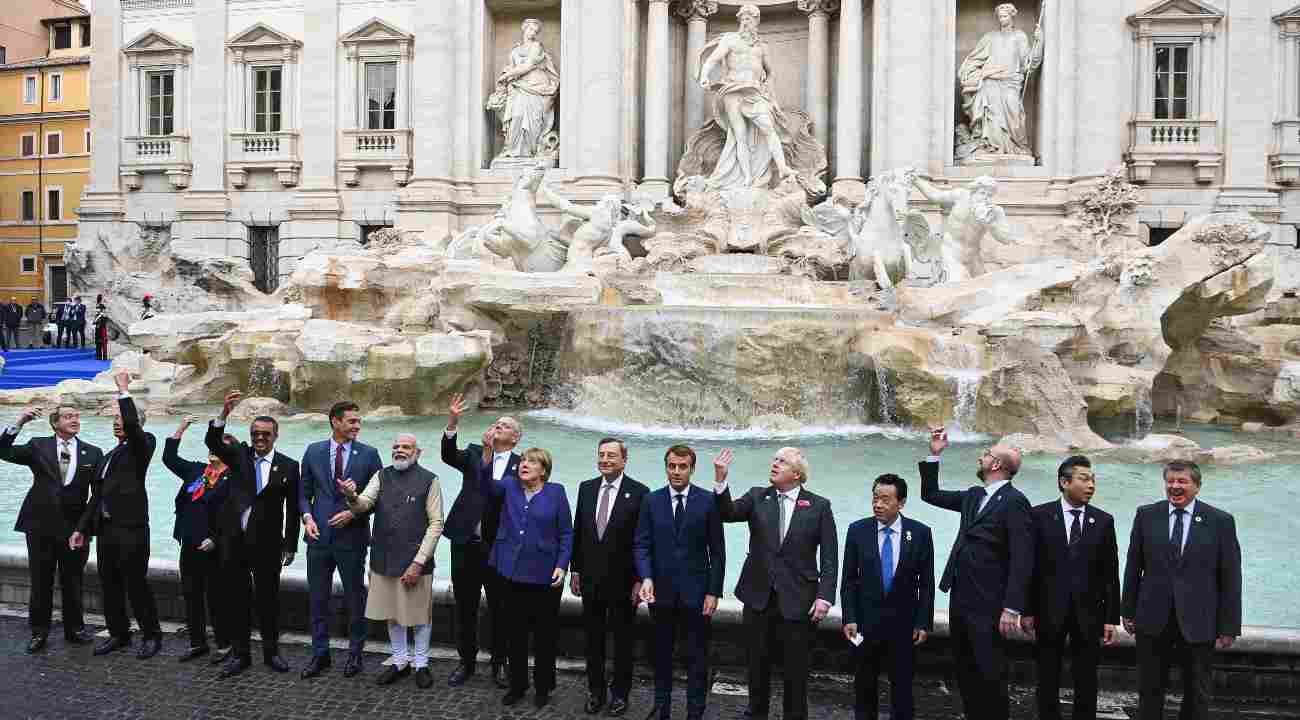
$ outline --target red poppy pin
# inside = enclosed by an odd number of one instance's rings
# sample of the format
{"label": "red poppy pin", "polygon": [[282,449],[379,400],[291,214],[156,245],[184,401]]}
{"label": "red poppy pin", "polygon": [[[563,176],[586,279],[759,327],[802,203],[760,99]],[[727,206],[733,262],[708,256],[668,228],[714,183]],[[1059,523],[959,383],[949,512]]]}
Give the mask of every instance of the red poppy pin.
{"label": "red poppy pin", "polygon": [[798,508],[799,507],[811,507],[811,502],[807,500],[798,500],[796,504]]}

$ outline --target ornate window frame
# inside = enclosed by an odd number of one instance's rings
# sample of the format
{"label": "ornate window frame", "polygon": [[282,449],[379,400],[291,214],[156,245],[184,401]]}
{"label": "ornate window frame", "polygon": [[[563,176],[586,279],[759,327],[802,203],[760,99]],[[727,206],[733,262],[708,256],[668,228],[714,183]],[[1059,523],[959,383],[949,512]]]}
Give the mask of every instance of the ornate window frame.
{"label": "ornate window frame", "polygon": [[1277,25],[1283,60],[1281,87],[1278,97],[1275,118],[1273,125],[1274,135],[1268,161],[1274,182],[1285,185],[1294,185],[1300,182],[1300,4],[1272,17],[1272,22]]}
{"label": "ornate window frame", "polygon": [[[413,35],[377,17],[373,17],[340,37],[346,56],[345,83],[342,94],[345,102],[343,124],[340,130],[338,168],[341,179],[348,186],[359,185],[361,169],[367,167],[389,169],[395,185],[405,185],[410,177],[412,155],[411,104],[412,93],[411,82],[414,39]],[[394,129],[367,129],[365,121],[365,69],[369,62],[396,62],[396,117]]]}
{"label": "ornate window frame", "polygon": [[[229,58],[228,73],[230,132],[226,168],[227,178],[234,187],[241,188],[246,184],[248,172],[252,170],[269,170],[274,172],[283,187],[297,185],[301,166],[299,118],[298,108],[300,65],[302,42],[285,34],[262,22],[258,22],[233,36],[226,44]],[[279,65],[281,69],[281,121],[279,132],[253,132],[253,110],[254,74],[257,69]]]}
{"label": "ornate window frame", "polygon": [[[189,120],[188,105],[190,89],[189,74],[194,49],[159,31],[150,29],[125,45],[122,52],[127,57],[128,71],[126,89],[122,163],[119,171],[123,186],[130,190],[137,190],[142,186],[141,173],[161,173],[166,175],[175,189],[188,188],[191,176]],[[173,127],[170,135],[147,136],[147,77],[154,72],[173,72]]]}

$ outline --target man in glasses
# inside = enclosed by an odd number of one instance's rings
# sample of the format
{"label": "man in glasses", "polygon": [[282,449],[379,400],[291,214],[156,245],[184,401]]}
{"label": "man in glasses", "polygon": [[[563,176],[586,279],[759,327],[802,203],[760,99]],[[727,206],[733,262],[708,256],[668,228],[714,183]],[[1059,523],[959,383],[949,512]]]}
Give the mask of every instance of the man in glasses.
{"label": "man in glasses", "polygon": [[221,535],[218,544],[225,581],[225,612],[230,613],[226,622],[231,634],[231,652],[220,672],[222,679],[239,674],[251,666],[249,617],[250,579],[256,594],[256,608],[261,635],[264,663],[275,672],[285,673],[290,667],[279,655],[278,634],[280,569],[292,562],[296,553],[299,463],[273,449],[278,436],[278,422],[269,416],[257,416],[250,425],[251,445],[226,439],[225,426],[230,413],[242,399],[240,391],[232,391],[226,396],[220,417],[210,424],[205,440],[207,447],[232,469],[231,492],[221,514]]}

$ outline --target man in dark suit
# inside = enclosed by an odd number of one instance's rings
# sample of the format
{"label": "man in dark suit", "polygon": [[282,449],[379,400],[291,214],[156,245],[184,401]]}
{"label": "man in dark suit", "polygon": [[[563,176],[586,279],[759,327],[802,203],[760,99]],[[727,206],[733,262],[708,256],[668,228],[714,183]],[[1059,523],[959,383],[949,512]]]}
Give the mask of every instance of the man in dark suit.
{"label": "man in dark suit", "polygon": [[1035,560],[1027,609],[1021,620],[1021,627],[1036,641],[1038,717],[1047,720],[1060,720],[1059,693],[1062,658],[1067,635],[1070,640],[1074,694],[1074,720],[1092,720],[1096,715],[1098,685],[1097,670],[1100,644],[1113,645],[1119,620],[1120,598],[1118,551],[1113,517],[1090,503],[1095,491],[1095,475],[1088,458],[1078,455],[1067,458],[1059,467],[1057,479],[1062,498],[1032,508]]}
{"label": "man in dark suit", "polygon": [[895,474],[884,474],[874,480],[872,507],[874,517],[856,521],[849,527],[845,546],[842,589],[843,633],[848,642],[858,644],[858,660],[855,675],[855,720],[874,720],[878,717],[877,678],[885,661],[890,681],[892,720],[912,720],[914,712],[913,676],[916,647],[925,642],[933,627],[934,603],[934,555],[931,528],[900,513],[907,499],[907,483]]}
{"label": "man in dark suit", "polygon": [[359,492],[384,465],[376,449],[357,440],[361,427],[359,405],[349,401],[339,401],[330,408],[331,438],[311,444],[303,455],[299,487],[299,511],[305,530],[307,549],[307,570],[310,600],[313,657],[301,673],[303,678],[315,677],[331,666],[329,643],[330,598],[336,568],[343,585],[349,620],[349,656],[343,671],[345,677],[355,676],[363,670],[362,656],[366,634],[364,573],[365,557],[369,541],[369,517],[356,518],[349,508],[339,485],[351,479]]}
{"label": "man in dark suit", "polygon": [[224,591],[232,651],[220,673],[223,678],[238,674],[251,666],[249,612],[250,591],[255,588],[256,608],[261,633],[264,664],[277,672],[288,672],[289,666],[279,654],[279,589],[281,568],[292,563],[297,548],[296,521],[300,475],[298,462],[274,450],[278,434],[278,421],[268,416],[255,417],[250,426],[250,444],[226,441],[224,433],[229,415],[242,399],[240,391],[232,391],[226,397],[219,419],[210,423],[205,439],[208,449],[232,469],[231,491],[222,511],[221,573],[226,583]]}
{"label": "man in dark suit", "polygon": [[1163,719],[1165,695],[1169,665],[1178,663],[1183,684],[1182,720],[1206,720],[1212,692],[1211,664],[1214,651],[1229,648],[1241,631],[1241,552],[1232,515],[1197,499],[1202,482],[1201,471],[1194,462],[1168,462],[1163,471],[1167,500],[1138,508],[1131,533],[1122,598],[1122,614],[1125,630],[1136,635],[1139,687],[1139,720]]}
{"label": "man in dark suit", "polygon": [[948,444],[946,430],[939,428],[931,431],[931,456],[919,464],[924,502],[961,514],[961,523],[940,583],[940,589],[950,593],[950,624],[965,715],[970,720],[1006,720],[1009,711],[1005,647],[1007,638],[1019,634],[1019,617],[1026,607],[1029,582],[1033,568],[1033,548],[1029,501],[1010,483],[1022,463],[1019,450],[998,444],[985,451],[978,460],[977,477],[984,483],[959,492],[939,489],[939,457]]}
{"label": "man in dark suit", "polygon": [[156,438],[143,430],[144,414],[138,411],[129,393],[130,375],[124,370],[113,376],[119,392],[112,430],[120,443],[104,456],[91,482],[91,498],[69,542],[73,549],[84,547],[87,536],[98,535],[97,567],[102,587],[104,610],[110,637],[95,647],[94,655],[103,655],[131,645],[131,632],[126,607],[127,595],[144,638],[137,655],[141,660],[154,656],[161,649],[161,632],[156,605],[147,578],[150,549],[149,513],[146,479],[149,465],[156,448]]}
{"label": "man in dark suit", "polygon": [[69,339],[69,347],[76,347],[85,348],[85,329],[87,322],[87,309],[85,305],[81,300],[80,296],[76,296],[71,311],[69,321],[70,330]]}
{"label": "man in dark suit", "polygon": [[90,636],[84,627],[81,591],[84,568],[88,557],[88,547],[72,549],[67,542],[85,509],[91,481],[102,459],[102,450],[79,439],[80,413],[76,408],[56,405],[49,417],[54,436],[35,438],[20,446],[14,446],[18,434],[25,425],[42,414],[41,408],[28,408],[20,415],[15,426],[0,434],[0,459],[28,467],[34,480],[19,511],[15,530],[26,534],[31,588],[29,600],[29,620],[33,636],[26,651],[33,654],[44,648],[51,625],[54,578],[57,570],[62,591],[62,613],[65,639],[72,644],[90,643]]}
{"label": "man in dark suit", "polygon": [[64,300],[64,302],[56,303],[52,319],[56,326],[56,337],[55,348],[63,348],[66,339],[70,342],[70,338],[68,326],[68,317],[70,313],[71,303]]}
{"label": "man in dark suit", "polygon": [[725,543],[718,503],[713,493],[690,483],[697,459],[694,450],[684,445],[674,445],[664,454],[668,486],[647,494],[641,504],[633,548],[636,573],[643,579],[639,599],[649,604],[653,624],[655,703],[646,720],[669,720],[671,709],[672,672],[675,638],[680,629],[685,634],[688,669],[687,720],[700,720],[705,712],[708,689],[708,646],[711,620],[721,596],[725,570]]}
{"label": "man in dark suit", "polygon": [[11,297],[9,302],[4,308],[4,332],[8,345],[15,349],[22,348],[19,339],[19,331],[23,318],[23,308],[18,302],[16,297]]}
{"label": "man in dark suit", "polygon": [[615,658],[608,713],[615,717],[625,713],[633,676],[634,624],[640,589],[633,561],[633,542],[642,501],[649,489],[624,473],[628,457],[626,445],[616,438],[604,438],[597,444],[597,465],[600,476],[581,483],[576,507],[574,549],[571,565],[570,583],[573,594],[582,598],[586,648],[586,665],[589,694],[584,711],[593,715],[603,707],[606,699],[606,631],[612,632]]}
{"label": "man in dark suit", "polygon": [[[488,562],[499,524],[500,503],[482,492],[476,480],[476,467],[482,460],[482,445],[471,443],[462,450],[457,448],[456,435],[460,416],[466,408],[463,396],[456,393],[450,403],[448,423],[441,442],[441,458],[444,463],[462,473],[462,485],[444,524],[443,535],[451,541],[451,577],[456,606],[457,645],[460,662],[449,678],[449,686],[460,686],[475,673],[478,648],[478,613],[481,596],[486,592],[491,633],[491,669],[493,682],[498,688],[508,689],[509,682],[506,670],[508,649],[504,618],[504,589]],[[520,424],[513,417],[500,417],[490,427],[493,439],[493,480],[499,481],[508,476],[517,478],[521,456],[514,451],[521,436]]]}
{"label": "man in dark suit", "polygon": [[736,589],[736,597],[744,604],[743,621],[750,641],[747,670],[749,695],[746,717],[759,718],[768,716],[773,645],[780,643],[784,670],[783,719],[800,720],[807,717],[807,683],[815,623],[823,621],[836,596],[838,553],[838,539],[830,501],[805,489],[811,470],[803,453],[795,447],[778,449],[771,463],[768,487],[754,487],[734,501],[726,481],[733,453],[725,448],[715,460],[715,493],[723,522],[747,522],[750,536],[749,548]]}

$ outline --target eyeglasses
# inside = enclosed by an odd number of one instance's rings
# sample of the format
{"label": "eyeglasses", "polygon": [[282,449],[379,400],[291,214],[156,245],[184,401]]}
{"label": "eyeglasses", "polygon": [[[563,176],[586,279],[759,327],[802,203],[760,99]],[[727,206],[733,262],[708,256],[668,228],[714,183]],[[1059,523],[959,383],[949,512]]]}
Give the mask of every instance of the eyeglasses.
{"label": "eyeglasses", "polygon": [[271,437],[275,434],[270,431],[250,431],[250,436],[255,438],[260,437]]}

